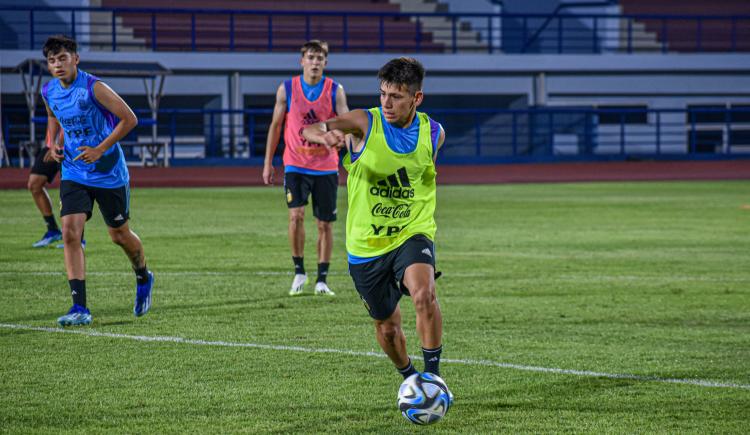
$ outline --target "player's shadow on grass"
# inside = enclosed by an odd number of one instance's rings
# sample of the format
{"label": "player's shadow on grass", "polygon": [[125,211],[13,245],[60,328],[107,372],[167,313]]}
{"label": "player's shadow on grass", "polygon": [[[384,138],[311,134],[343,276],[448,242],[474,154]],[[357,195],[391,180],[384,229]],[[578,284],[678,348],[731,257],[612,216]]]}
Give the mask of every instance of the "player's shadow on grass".
{"label": "player's shadow on grass", "polygon": [[[179,312],[217,308],[233,309],[246,311],[295,308],[295,301],[306,300],[316,297],[322,302],[333,302],[334,298],[322,297],[318,296],[313,293],[299,295],[292,297],[284,293],[271,297],[260,295],[256,298],[248,298],[229,300],[222,300],[210,302],[199,302],[179,304],[160,303],[153,306],[160,312]],[[132,315],[132,306],[125,308],[92,308],[93,326],[107,326],[133,323],[137,319],[108,322],[98,321],[102,317],[119,317],[128,312]],[[57,326],[56,319],[66,313],[63,310],[8,319],[0,319],[0,323],[6,323],[13,324],[33,322],[50,323],[50,326]],[[156,312],[149,313],[147,317],[160,314]]]}
{"label": "player's shadow on grass", "polygon": [[[274,308],[278,306],[280,302],[287,301],[292,301],[300,296],[291,297],[286,295],[281,295],[276,297],[260,297],[252,299],[248,298],[243,299],[227,300],[205,303],[195,303],[177,304],[159,305],[160,309],[179,311],[210,308],[228,308],[232,307],[237,308],[265,310],[269,308],[268,304],[272,302]],[[263,306],[256,305],[261,302]],[[285,307],[289,304],[283,304]]]}
{"label": "player's shadow on grass", "polygon": [[[5,323],[14,324],[30,322],[50,322],[50,326],[56,326],[57,318],[65,314],[65,312],[61,311],[59,312],[42,314],[17,318],[9,319],[0,319],[0,323]],[[48,325],[39,325],[43,327]]]}
{"label": "player's shadow on grass", "polygon": [[135,317],[131,320],[109,321],[97,322],[95,318],[94,321],[91,326],[110,326],[131,325],[137,322],[136,321]]}
{"label": "player's shadow on grass", "polygon": [[[0,323],[7,323],[14,324],[32,322],[50,323],[50,326],[57,326],[57,319],[66,313],[63,311],[57,311],[40,314],[32,315],[10,319],[0,319]],[[93,319],[93,325],[102,325],[106,324],[99,321],[99,318],[104,317],[110,317],[112,318],[119,317],[128,313],[133,316],[132,306],[125,308],[118,308],[92,309],[91,312]],[[131,321],[120,321],[124,324],[132,323],[136,320],[134,316]],[[39,325],[37,326],[45,327],[49,325]],[[113,323],[106,323],[108,325]]]}

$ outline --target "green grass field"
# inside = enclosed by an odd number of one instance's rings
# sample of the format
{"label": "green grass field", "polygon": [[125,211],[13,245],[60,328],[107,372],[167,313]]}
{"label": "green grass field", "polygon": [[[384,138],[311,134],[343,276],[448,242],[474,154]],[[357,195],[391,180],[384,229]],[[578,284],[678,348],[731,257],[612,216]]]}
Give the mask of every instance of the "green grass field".
{"label": "green grass field", "polygon": [[[395,400],[400,378],[378,348],[370,321],[347,274],[344,249],[345,193],[342,188],[330,283],[336,298],[313,297],[309,282],[306,295],[293,299],[286,295],[292,279],[284,200],[280,188],[136,189],[132,192],[132,228],[140,235],[156,279],[152,311],[144,318],[133,318],[134,278],[124,255],[108,238],[98,210],[86,228],[87,288],[94,324],[59,334],[54,320],[71,306],[61,249],[31,249],[45,228],[26,191],[0,191],[0,361],[0,433],[122,432],[127,433],[245,432],[438,433],[747,433],[750,420],[750,208],[750,182],[733,182],[598,183],[439,187],[437,265],[445,274],[437,283],[445,328],[442,373],[457,399],[444,421],[425,429],[411,425],[396,411]],[[410,354],[420,354],[411,302],[402,301]],[[315,231],[308,208],[306,264],[310,276],[315,270]]]}

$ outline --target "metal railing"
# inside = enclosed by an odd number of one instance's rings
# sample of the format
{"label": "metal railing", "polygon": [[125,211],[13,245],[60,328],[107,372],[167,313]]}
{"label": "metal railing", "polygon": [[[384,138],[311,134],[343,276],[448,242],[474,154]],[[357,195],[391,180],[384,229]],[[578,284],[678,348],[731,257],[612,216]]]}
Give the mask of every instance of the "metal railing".
{"label": "metal railing", "polygon": [[[582,107],[540,107],[525,109],[424,109],[442,124],[447,133],[447,139],[439,157],[442,163],[469,163],[570,160],[601,160],[634,158],[750,158],[750,106],[744,107],[672,109],[617,109]],[[160,109],[157,120],[158,140],[167,143],[171,164],[259,164],[264,158],[266,137],[272,113],[270,109],[221,110],[216,109]],[[20,142],[28,139],[28,126],[24,110],[3,110],[3,132],[12,150]],[[139,138],[151,142],[150,110],[135,110],[144,121],[127,140],[136,143]],[[129,147],[129,158],[138,159],[137,149]],[[33,118],[40,124],[46,123],[46,116]],[[36,139],[41,141],[44,130],[40,128]],[[276,151],[281,156],[283,144]]]}
{"label": "metal railing", "polygon": [[0,15],[5,29],[0,40],[0,48],[38,50],[48,36],[58,33],[70,34],[86,49],[108,51],[244,51],[269,52],[296,51],[304,41],[314,38],[327,40],[336,52],[455,52],[520,53],[683,52],[750,52],[750,15],[679,15],[588,14],[557,11],[553,14],[415,13],[244,10],[208,9],[0,6]]}
{"label": "metal railing", "polygon": [[430,115],[438,119],[451,134],[440,157],[453,162],[572,160],[624,159],[633,157],[656,158],[698,158],[750,156],[750,107],[734,108],[649,109],[645,108],[617,109],[582,107],[538,107],[529,109],[507,110],[431,110]]}

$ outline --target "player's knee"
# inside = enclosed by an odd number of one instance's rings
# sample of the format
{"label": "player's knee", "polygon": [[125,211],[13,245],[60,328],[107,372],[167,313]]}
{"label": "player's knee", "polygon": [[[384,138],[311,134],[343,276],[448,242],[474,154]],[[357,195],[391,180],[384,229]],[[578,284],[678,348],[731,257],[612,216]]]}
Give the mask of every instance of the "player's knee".
{"label": "player's knee", "polygon": [[300,225],[304,223],[304,211],[302,210],[295,210],[290,212],[289,218],[291,223],[295,224]]}
{"label": "player's knee", "polygon": [[394,343],[399,335],[400,330],[399,326],[393,323],[389,322],[381,322],[383,323],[378,323],[376,327],[379,335],[385,340],[390,343]]}
{"label": "player's knee", "polygon": [[434,311],[436,306],[436,300],[434,287],[426,285],[422,287],[410,290],[412,298],[416,311],[421,312],[426,312],[428,313]]}
{"label": "player's knee", "polygon": [[67,245],[75,243],[80,243],[81,237],[80,232],[75,229],[68,226],[63,226],[62,235],[63,243]]}
{"label": "player's knee", "polygon": [[324,234],[332,232],[332,223],[318,220],[317,225],[319,233]]}
{"label": "player's knee", "polygon": [[33,194],[43,193],[44,184],[33,178],[30,178],[27,183],[27,189]]}
{"label": "player's knee", "polygon": [[126,238],[126,234],[125,232],[120,230],[121,229],[111,229],[109,232],[112,242],[116,244],[121,246],[125,244]]}

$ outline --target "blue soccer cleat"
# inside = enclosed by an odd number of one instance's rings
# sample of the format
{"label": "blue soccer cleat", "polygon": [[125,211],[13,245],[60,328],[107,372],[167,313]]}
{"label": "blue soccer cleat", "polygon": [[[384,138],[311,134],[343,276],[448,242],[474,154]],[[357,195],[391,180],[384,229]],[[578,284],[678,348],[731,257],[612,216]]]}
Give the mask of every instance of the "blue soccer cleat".
{"label": "blue soccer cleat", "polygon": [[46,232],[43,237],[32,245],[35,248],[39,248],[49,246],[49,245],[62,239],[62,234],[60,230],[52,230]]}
{"label": "blue soccer cleat", "polygon": [[135,301],[134,306],[134,316],[139,317],[145,315],[149,310],[151,306],[151,298],[152,288],[154,281],[154,276],[152,272],[148,270],[148,282],[145,284],[137,284]]}
{"label": "blue soccer cleat", "polygon": [[59,317],[57,321],[60,326],[71,326],[88,325],[92,323],[92,317],[90,313],[89,309],[76,304],[74,304],[66,315]]}

